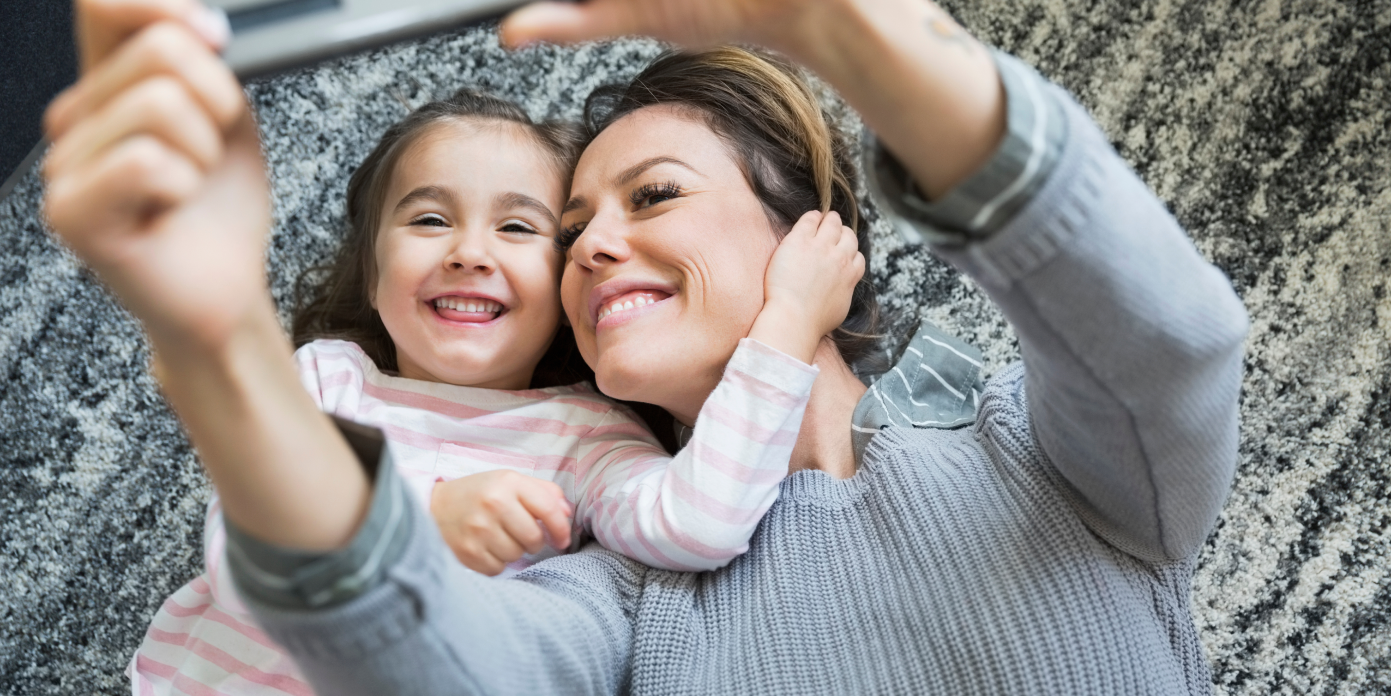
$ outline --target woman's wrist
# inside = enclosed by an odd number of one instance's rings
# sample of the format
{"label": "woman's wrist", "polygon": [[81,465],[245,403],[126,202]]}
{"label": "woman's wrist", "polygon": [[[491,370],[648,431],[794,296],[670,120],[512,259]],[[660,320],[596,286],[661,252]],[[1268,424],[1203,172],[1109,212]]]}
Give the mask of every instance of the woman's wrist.
{"label": "woman's wrist", "polygon": [[1000,77],[989,51],[937,5],[919,0],[832,0],[809,4],[805,17],[791,28],[768,39],[769,45],[799,62],[835,88],[906,167],[929,199],[939,198],[986,163],[1004,137],[1006,122],[1006,105]]}
{"label": "woman's wrist", "polygon": [[305,550],[326,550],[342,546],[351,538],[367,509],[371,486],[348,445],[304,389],[293,364],[293,350],[266,298],[263,310],[247,313],[220,343],[155,339],[155,373],[221,496],[225,514],[244,531],[267,543]]}

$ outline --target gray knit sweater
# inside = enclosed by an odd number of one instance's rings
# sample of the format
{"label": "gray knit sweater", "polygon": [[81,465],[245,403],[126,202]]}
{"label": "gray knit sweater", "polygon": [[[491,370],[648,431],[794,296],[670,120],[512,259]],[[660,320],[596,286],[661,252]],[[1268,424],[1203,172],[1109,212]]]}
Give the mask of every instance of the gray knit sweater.
{"label": "gray knit sweater", "polygon": [[[1083,110],[1056,88],[1044,87],[1066,129],[1055,167],[1028,200],[987,238],[938,251],[977,281],[1006,312],[1020,339],[1024,364],[1004,370],[984,387],[975,424],[952,430],[886,426],[869,440],[856,475],[847,481],[809,470],[790,475],[743,556],[721,570],[697,575],[654,570],[596,546],[540,563],[511,581],[483,578],[454,563],[428,516],[406,500],[390,466],[377,467],[377,491],[362,541],[343,554],[248,571],[246,558],[231,557],[239,585],[268,633],[288,649],[322,695],[495,693],[502,694],[1174,694],[1210,692],[1208,672],[1189,609],[1189,584],[1195,557],[1213,525],[1233,475],[1245,313],[1226,279],[1203,260],[1161,204],[1115,154]],[[312,607],[294,597],[333,595],[333,587],[347,588],[344,600]],[[329,578],[312,587],[270,580],[280,577]]]}

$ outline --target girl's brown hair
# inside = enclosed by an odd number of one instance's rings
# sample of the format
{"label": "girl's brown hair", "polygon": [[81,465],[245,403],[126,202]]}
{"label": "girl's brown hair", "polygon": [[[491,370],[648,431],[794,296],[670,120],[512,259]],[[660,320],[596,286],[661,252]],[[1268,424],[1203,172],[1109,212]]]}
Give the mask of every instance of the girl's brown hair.
{"label": "girl's brown hair", "polygon": [[[727,143],[772,222],[784,235],[807,210],[834,211],[856,232],[861,253],[870,258],[868,228],[861,216],[853,185],[856,175],[854,157],[842,134],[830,126],[812,90],[797,68],[780,56],[728,46],[693,52],[673,51],[659,57],[628,84],[603,87],[591,94],[584,109],[588,140],[622,117],[644,107],[667,104],[691,111]],[[847,319],[831,334],[844,360],[853,366],[877,354],[879,315],[876,291],[868,279],[862,279],[855,289]]]}
{"label": "girl's brown hair", "polygon": [[[331,338],[355,342],[384,371],[398,370],[395,345],[370,300],[370,288],[376,274],[375,261],[376,238],[392,174],[402,154],[427,131],[440,124],[452,122],[474,122],[483,125],[516,124],[526,129],[554,159],[556,171],[567,184],[584,139],[575,125],[556,121],[535,122],[515,103],[466,88],[448,98],[425,104],[386,130],[380,141],[350,178],[347,193],[348,235],[332,264],[309,269],[297,279],[297,297],[311,296],[296,312],[292,324],[292,337],[296,348],[316,339]],[[532,386],[538,388],[592,379],[592,373],[580,357],[569,329],[562,326],[533,374]]]}

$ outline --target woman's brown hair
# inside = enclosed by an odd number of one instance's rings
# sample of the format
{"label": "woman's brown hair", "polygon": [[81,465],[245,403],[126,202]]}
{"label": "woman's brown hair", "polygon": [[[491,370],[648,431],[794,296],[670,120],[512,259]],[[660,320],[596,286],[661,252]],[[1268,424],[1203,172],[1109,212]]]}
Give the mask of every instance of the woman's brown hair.
{"label": "woman's brown hair", "polygon": [[[854,190],[856,171],[853,154],[844,137],[829,125],[819,103],[800,71],[787,60],[772,54],[727,46],[699,51],[671,51],[659,57],[628,84],[603,87],[591,94],[585,106],[585,122],[589,141],[621,117],[645,107],[666,104],[689,110],[727,143],[774,226],[785,234],[805,212],[834,210],[856,232],[861,253],[870,258],[868,228],[861,216]],[[831,334],[844,360],[853,366],[877,354],[879,314],[876,291],[867,278],[857,285],[846,320]]]}
{"label": "woman's brown hair", "polygon": [[[556,121],[535,122],[515,103],[466,88],[448,98],[423,105],[386,130],[380,141],[350,178],[347,193],[348,230],[343,245],[331,265],[308,269],[297,281],[297,296],[310,298],[299,307],[292,321],[292,337],[296,348],[316,339],[332,338],[354,342],[384,371],[398,370],[395,345],[370,300],[370,287],[375,277],[375,246],[386,195],[396,163],[409,147],[434,126],[451,122],[473,122],[483,125],[516,124],[527,130],[554,159],[556,171],[567,183],[582,145],[581,133],[575,125]],[[592,373],[580,357],[569,329],[562,326],[533,374],[532,386],[538,388],[592,379]]]}

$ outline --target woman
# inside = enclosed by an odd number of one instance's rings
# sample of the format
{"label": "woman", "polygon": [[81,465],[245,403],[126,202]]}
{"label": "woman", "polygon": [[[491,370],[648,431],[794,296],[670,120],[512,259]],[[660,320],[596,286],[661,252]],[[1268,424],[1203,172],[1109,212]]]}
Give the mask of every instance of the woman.
{"label": "woman", "polygon": [[[979,415],[972,429],[877,428],[918,399],[864,388],[847,368],[848,335],[821,343],[818,378],[786,483],[745,556],[713,574],[656,572],[595,547],[539,564],[515,581],[485,581],[457,572],[427,516],[406,503],[374,434],[324,419],[276,366],[285,360],[264,292],[252,293],[265,226],[212,225],[227,190],[261,187],[253,129],[229,79],[177,19],[188,9],[174,0],[93,0],[78,7],[87,77],[50,112],[49,212],[55,227],[145,322],[158,352],[161,380],[219,489],[235,536],[230,562],[262,622],[324,694],[498,692],[551,693],[1205,693],[1211,689],[1186,601],[1192,564],[1224,498],[1233,470],[1244,314],[1224,278],[1201,259],[1160,204],[1113,153],[1079,107],[1013,61],[984,51],[934,6],[909,0],[784,0],[690,3],[614,0],[533,7],[509,19],[503,32],[514,43],[641,32],[691,44],[736,38],[772,46],[818,72],[858,109],[883,143],[871,177],[938,252],[974,277],[1005,311],[1019,335],[1026,368],[1002,371],[979,396]],[[686,425],[761,302],[762,269],[784,224],[780,194],[855,218],[846,163],[785,68],[727,49],[663,61],[592,120],[598,131],[579,163],[563,222],[572,245],[562,295],[579,343],[606,393],[660,404]],[[122,98],[150,81],[161,86],[168,111],[210,126],[200,134],[156,118],[121,119]],[[651,292],[661,300],[617,327],[596,322],[596,308],[619,291]],[[192,279],[172,271],[172,258],[210,262]],[[967,403],[972,372],[939,382]],[[768,160],[778,132],[801,156]],[[752,100],[746,110],[717,110],[723,98]],[[923,377],[911,350],[900,374]],[[182,163],[182,176],[170,178],[155,163]],[[169,61],[173,42],[197,60]],[[111,15],[139,4],[138,21]],[[214,302],[230,286],[239,301]]]}

